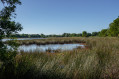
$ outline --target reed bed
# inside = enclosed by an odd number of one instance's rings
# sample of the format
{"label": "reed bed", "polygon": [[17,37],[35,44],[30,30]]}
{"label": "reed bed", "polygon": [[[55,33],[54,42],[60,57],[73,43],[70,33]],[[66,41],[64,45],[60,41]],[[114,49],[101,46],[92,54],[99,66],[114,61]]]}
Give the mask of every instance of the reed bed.
{"label": "reed bed", "polygon": [[53,44],[65,44],[78,43],[85,43],[84,39],[83,41],[84,38],[81,39],[83,40],[79,40],[82,38],[76,37],[69,37],[65,38],[67,37],[63,37],[61,38],[51,38],[41,39],[27,40],[19,40],[16,42],[20,45],[26,45],[35,44],[40,45]]}
{"label": "reed bed", "polygon": [[[75,41],[73,40],[82,41],[86,44],[86,48],[80,48],[70,51],[65,51],[53,53],[48,52],[48,51],[44,53],[44,52],[32,51],[26,52],[22,51],[16,56],[14,64],[15,65],[13,77],[17,79],[25,78],[34,79],[119,79],[119,38],[107,37],[91,37],[87,38],[55,38],[45,39],[45,43],[46,41],[51,43],[51,41],[55,41],[70,40]],[[44,39],[42,40],[43,42],[44,40]],[[9,76],[10,75],[6,76],[9,77]],[[39,45],[41,42],[40,40],[40,42]]]}

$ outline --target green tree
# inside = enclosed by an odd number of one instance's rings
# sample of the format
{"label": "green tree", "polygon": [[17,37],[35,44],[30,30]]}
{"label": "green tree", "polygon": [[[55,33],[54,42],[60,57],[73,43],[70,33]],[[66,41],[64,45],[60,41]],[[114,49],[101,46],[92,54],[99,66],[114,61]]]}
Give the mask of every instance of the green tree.
{"label": "green tree", "polygon": [[106,37],[104,36],[108,36],[107,33],[108,29],[102,29],[99,34],[99,36]]}
{"label": "green tree", "polygon": [[87,33],[87,37],[91,36],[91,33]]}
{"label": "green tree", "polygon": [[43,38],[45,38],[45,35],[43,34],[39,35]]}
{"label": "green tree", "polygon": [[62,34],[63,37],[67,37],[71,34],[67,33]]}
{"label": "green tree", "polygon": [[[12,73],[10,74],[14,73],[12,71],[13,69],[14,71],[13,66],[12,64],[15,57],[17,53],[17,44],[13,41],[9,41],[9,44],[10,48],[8,49],[7,45],[5,45],[2,41],[3,38],[8,37],[12,34],[22,30],[21,24],[19,23],[14,22],[16,21],[12,21],[12,18],[14,18],[16,14],[15,13],[16,6],[17,4],[21,4],[22,3],[18,0],[1,0],[1,2],[2,2],[4,6],[2,7],[4,7],[0,12],[0,61],[1,61],[3,62],[2,67],[0,70],[2,71],[0,73],[4,70],[5,76],[9,76],[5,74]],[[1,70],[2,68],[3,70]]]}
{"label": "green tree", "polygon": [[85,31],[83,31],[82,34],[83,37],[87,37],[87,32]]}
{"label": "green tree", "polygon": [[98,36],[99,32],[92,32],[92,36]]}
{"label": "green tree", "polygon": [[108,35],[111,36],[119,36],[119,17],[113,21],[109,26],[109,28]]}

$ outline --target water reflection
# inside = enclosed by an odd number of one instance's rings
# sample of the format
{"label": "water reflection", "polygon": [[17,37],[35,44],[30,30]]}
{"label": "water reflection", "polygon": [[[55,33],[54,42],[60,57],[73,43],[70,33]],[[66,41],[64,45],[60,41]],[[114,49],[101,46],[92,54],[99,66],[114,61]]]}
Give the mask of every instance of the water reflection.
{"label": "water reflection", "polygon": [[56,50],[60,49],[60,50],[64,51],[65,50],[72,50],[80,46],[81,47],[82,47],[83,49],[84,45],[78,44],[56,44],[42,45],[38,45],[32,44],[34,45],[23,45],[18,48],[19,51],[22,50],[26,52],[31,51],[37,51],[35,50],[39,51],[44,52],[49,49]]}

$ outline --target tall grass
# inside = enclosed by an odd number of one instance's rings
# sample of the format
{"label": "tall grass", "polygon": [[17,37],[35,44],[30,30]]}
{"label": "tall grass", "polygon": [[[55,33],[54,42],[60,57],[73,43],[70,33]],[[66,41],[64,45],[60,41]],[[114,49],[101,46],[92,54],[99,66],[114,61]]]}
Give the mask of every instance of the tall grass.
{"label": "tall grass", "polygon": [[[73,39],[76,39],[80,41],[84,41],[86,44],[86,48],[83,49],[81,48],[70,51],[66,51],[55,53],[45,52],[47,53],[39,53],[38,51],[30,52],[31,51],[27,52],[21,51],[16,57],[14,65],[15,65],[15,74],[14,78],[19,79],[23,78],[36,79],[119,79],[119,38],[111,38],[107,37],[103,38],[95,37],[91,37],[89,38],[72,38],[72,40],[73,42]],[[63,41],[64,39],[64,38],[62,38]],[[58,41],[58,38],[56,38],[57,39]],[[61,41],[61,37],[60,39]],[[51,41],[50,39],[49,41]]]}
{"label": "tall grass", "polygon": [[18,40],[17,43],[21,45],[26,45],[35,44],[40,45],[53,44],[64,44],[77,43],[82,43],[86,42],[82,39],[81,41],[79,37],[69,37],[65,38],[67,37],[63,37],[61,38],[53,38],[41,39],[27,40]]}

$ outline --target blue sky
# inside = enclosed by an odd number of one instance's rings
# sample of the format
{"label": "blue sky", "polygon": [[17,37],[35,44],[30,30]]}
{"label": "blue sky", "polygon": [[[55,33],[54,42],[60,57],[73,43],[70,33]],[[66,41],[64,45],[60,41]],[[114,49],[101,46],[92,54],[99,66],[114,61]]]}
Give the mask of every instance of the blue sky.
{"label": "blue sky", "polygon": [[22,5],[17,7],[17,16],[16,21],[21,23],[24,29],[19,33],[37,34],[43,33],[46,34],[61,34],[65,32],[66,33],[80,33],[85,30],[86,31],[88,32],[99,31],[102,29],[104,29],[108,28],[109,24],[110,23],[119,16],[119,0],[21,0],[22,4]]}

